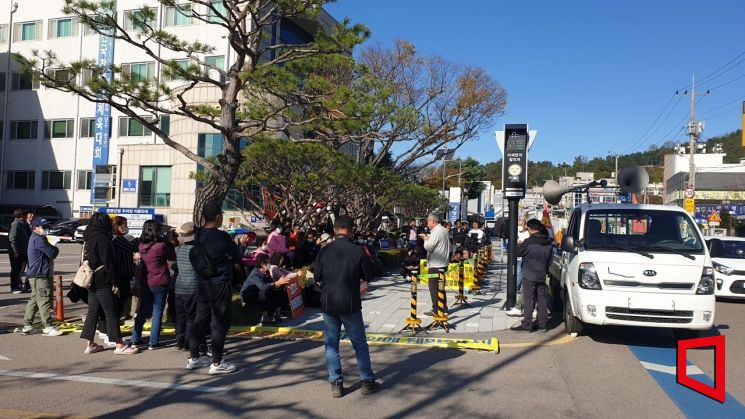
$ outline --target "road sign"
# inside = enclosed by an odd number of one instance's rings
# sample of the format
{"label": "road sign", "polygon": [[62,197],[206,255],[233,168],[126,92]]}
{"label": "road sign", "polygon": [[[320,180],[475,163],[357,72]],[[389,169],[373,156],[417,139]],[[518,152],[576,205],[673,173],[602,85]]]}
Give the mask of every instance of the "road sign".
{"label": "road sign", "polygon": [[687,188],[685,192],[685,198],[694,198],[695,196],[695,192],[693,188]]}
{"label": "road sign", "polygon": [[709,217],[708,218],[708,222],[709,226],[715,227],[720,225],[721,221],[721,219],[718,213],[714,211],[713,211]]}
{"label": "road sign", "polygon": [[122,182],[122,192],[125,193],[136,193],[137,187],[137,180],[135,179],[123,179]]}
{"label": "road sign", "polygon": [[695,199],[691,198],[685,198],[684,201],[683,208],[684,206],[685,211],[692,215],[695,213]]}

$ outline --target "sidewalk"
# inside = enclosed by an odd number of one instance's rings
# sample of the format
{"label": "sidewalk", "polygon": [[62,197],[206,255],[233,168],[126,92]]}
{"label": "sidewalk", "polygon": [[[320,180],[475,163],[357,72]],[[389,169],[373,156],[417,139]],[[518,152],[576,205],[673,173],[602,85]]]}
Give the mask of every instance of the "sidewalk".
{"label": "sidewalk", "polygon": [[[450,331],[449,335],[468,334],[483,334],[507,329],[519,321],[519,318],[509,317],[501,309],[506,297],[506,264],[500,260],[499,242],[494,242],[494,260],[489,267],[485,283],[481,290],[485,295],[467,295],[469,306],[453,306],[455,293],[449,289],[447,293],[449,324],[456,327]],[[369,286],[369,291],[362,300],[363,316],[368,333],[398,333],[405,325],[405,319],[409,317],[411,281],[405,279],[398,273],[373,280]],[[307,308],[301,319],[283,321],[282,325],[311,330],[322,330],[323,324],[322,315],[318,309]],[[422,326],[426,328],[431,322],[431,318],[423,314],[433,308],[427,285],[418,285],[417,317],[422,320]],[[429,334],[446,335],[444,329],[435,329]]]}

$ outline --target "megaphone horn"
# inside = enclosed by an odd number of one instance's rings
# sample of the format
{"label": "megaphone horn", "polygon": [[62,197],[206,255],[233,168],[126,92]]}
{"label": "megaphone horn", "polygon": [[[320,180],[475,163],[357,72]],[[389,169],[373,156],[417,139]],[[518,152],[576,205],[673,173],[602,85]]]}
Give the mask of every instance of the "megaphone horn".
{"label": "megaphone horn", "polygon": [[618,184],[621,190],[626,193],[641,193],[647,186],[649,182],[649,175],[646,170],[638,166],[632,166],[620,170],[617,177]]}
{"label": "megaphone horn", "polygon": [[573,189],[570,185],[569,187],[562,186],[557,182],[553,180],[549,180],[544,183],[543,190],[544,199],[551,205],[556,205],[561,202],[562,196]]}

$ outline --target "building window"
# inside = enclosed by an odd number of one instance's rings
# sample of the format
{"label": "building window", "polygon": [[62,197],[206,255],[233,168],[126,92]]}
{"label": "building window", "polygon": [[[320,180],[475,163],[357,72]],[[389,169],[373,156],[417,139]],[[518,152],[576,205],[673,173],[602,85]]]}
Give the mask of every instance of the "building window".
{"label": "building window", "polygon": [[156,8],[147,8],[148,13],[144,13],[142,9],[125,11],[124,16],[124,26],[126,30],[145,30],[149,27],[153,30],[157,30],[155,17],[157,16],[157,12]]}
{"label": "building window", "polygon": [[[89,138],[94,137],[95,132],[96,128],[95,118],[80,118],[80,138]],[[111,129],[111,118],[109,124],[109,129]],[[111,132],[110,130],[108,134],[110,136]]]}
{"label": "building window", "polygon": [[139,203],[139,207],[170,207],[171,182],[171,166],[144,166],[140,168]]}
{"label": "building window", "polygon": [[31,73],[27,72],[14,72],[12,79],[12,90],[37,90],[40,86],[39,78],[35,75]]}
{"label": "building window", "polygon": [[183,4],[176,6],[170,6],[166,7],[165,12],[165,26],[179,26],[188,25],[192,24],[193,19],[192,16],[192,4]]}
{"label": "building window", "polygon": [[[189,67],[193,62],[189,59],[180,59],[176,60],[171,60],[175,65],[183,71],[188,73]],[[171,75],[166,77],[171,81],[179,80],[184,80],[184,78],[179,74],[173,71]]]}
{"label": "building window", "polygon": [[217,69],[221,70],[225,70],[225,56],[221,55],[219,56],[211,56],[205,57],[205,72],[208,76],[214,80],[220,80],[221,82],[225,82],[225,77],[218,72]]}
{"label": "building window", "polygon": [[77,175],[77,190],[90,190],[92,186],[93,182],[93,171],[89,170],[78,170]]}
{"label": "building window", "polygon": [[37,21],[25,22],[16,23],[14,27],[14,42],[25,41],[33,41],[41,39],[42,31],[42,20]]}
{"label": "building window", "polygon": [[41,190],[69,190],[71,187],[71,171],[42,171],[42,177]]}
{"label": "building window", "polygon": [[35,171],[7,171],[7,189],[33,190],[35,187]]}
{"label": "building window", "polygon": [[212,23],[224,22],[227,18],[227,11],[222,0],[217,1],[211,1],[211,7],[208,7],[208,21]]}
{"label": "building window", "polygon": [[38,122],[35,120],[29,120],[25,121],[10,121],[10,132],[9,139],[37,139],[38,137],[37,128],[38,130]]}
{"label": "building window", "polygon": [[159,126],[162,132],[167,136],[170,134],[170,115],[161,115],[160,118]]}
{"label": "building window", "polygon": [[62,119],[60,120],[49,120],[45,121],[45,126],[44,139],[70,138],[74,138],[74,119]]}
{"label": "building window", "polygon": [[[119,136],[148,136],[152,134],[152,131],[147,128],[139,121],[133,118],[124,116],[120,116],[118,121],[119,129]],[[145,117],[149,120],[152,120],[152,117]]]}
{"label": "building window", "polygon": [[77,18],[69,18],[49,19],[49,25],[48,38],[51,39],[69,37],[78,36],[78,30],[79,24]]}
{"label": "building window", "polygon": [[585,195],[582,193],[577,192],[575,193],[574,194],[574,207],[581,206],[584,201]]}
{"label": "building window", "polygon": [[149,81],[154,80],[155,76],[155,62],[144,62],[142,63],[132,63],[122,64],[122,72],[130,75],[131,79],[134,81]]}
{"label": "building window", "polygon": [[0,26],[0,43],[5,43],[9,40],[7,38],[8,36],[8,26],[7,24],[3,24],[1,25]]}
{"label": "building window", "polygon": [[81,78],[82,86],[86,86],[88,83],[93,77],[93,70],[91,69],[83,69],[81,72]]}
{"label": "building window", "polygon": [[72,77],[71,72],[69,68],[62,68],[58,69],[51,69],[47,70],[47,75],[54,80],[60,83],[64,83],[75,82],[74,77]]}

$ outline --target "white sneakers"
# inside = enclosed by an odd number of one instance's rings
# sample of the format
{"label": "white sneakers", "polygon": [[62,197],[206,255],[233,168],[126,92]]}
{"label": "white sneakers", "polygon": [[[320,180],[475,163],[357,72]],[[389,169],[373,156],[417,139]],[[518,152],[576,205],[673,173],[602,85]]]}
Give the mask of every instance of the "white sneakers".
{"label": "white sneakers", "polygon": [[212,363],[211,362],[210,358],[203,356],[196,359],[189,358],[187,361],[186,369],[191,370],[192,370],[208,366]]}
{"label": "white sneakers", "polygon": [[[55,337],[63,335],[63,332],[58,329],[58,328],[54,326],[50,326],[42,329],[42,335],[46,336]],[[35,329],[31,326],[25,326],[20,330],[21,335],[29,335],[34,333]]]}
{"label": "white sneakers", "polygon": [[209,370],[209,375],[214,375],[229,374],[234,372],[238,369],[235,365],[228,363],[223,360],[219,365],[211,364]]}
{"label": "white sneakers", "polygon": [[515,317],[519,317],[522,316],[522,310],[521,310],[516,307],[514,307],[509,310],[506,313],[507,316]]}
{"label": "white sneakers", "polygon": [[60,336],[64,333],[54,326],[50,326],[43,329],[42,333],[44,336],[48,336],[55,337]]}

